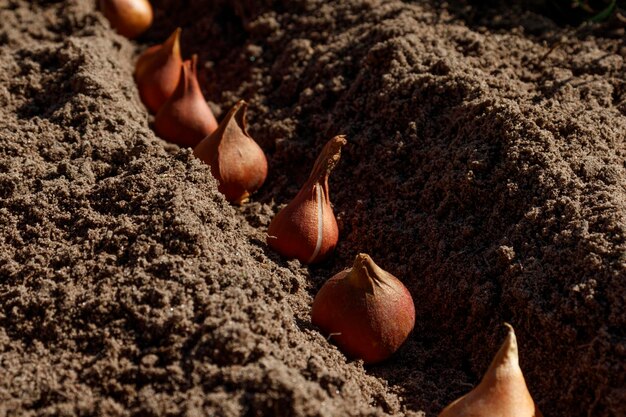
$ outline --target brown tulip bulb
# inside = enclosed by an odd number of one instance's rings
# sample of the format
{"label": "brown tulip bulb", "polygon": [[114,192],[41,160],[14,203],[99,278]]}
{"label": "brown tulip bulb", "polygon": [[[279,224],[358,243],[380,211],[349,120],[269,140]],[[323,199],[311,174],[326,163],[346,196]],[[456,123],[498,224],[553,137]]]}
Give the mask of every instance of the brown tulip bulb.
{"label": "brown tulip bulb", "polygon": [[382,269],[366,254],[358,254],[352,267],[337,274],[325,283],[316,296],[312,308],[312,323],[320,328],[323,334],[329,336],[343,352],[352,357],[362,359],[366,363],[375,363],[387,359],[404,343],[415,325],[415,310],[413,300],[407,288],[395,277]]}
{"label": "brown tulip bulb", "polygon": [[509,324],[505,324],[509,330],[507,337],[497,353],[479,385],[467,394],[450,404],[440,413],[438,417],[542,417],[533,400],[527,388],[523,374],[519,366],[518,346],[514,330]]}
{"label": "brown tulip bulb", "polygon": [[226,198],[230,202],[237,204],[242,204],[248,201],[250,195],[261,187],[267,176],[268,167],[267,160],[263,151],[247,132],[246,117],[247,105],[246,101],[241,100],[236,103],[223,120],[215,132],[201,141],[194,149],[194,155],[209,165],[212,173],[219,183],[218,189]]}
{"label": "brown tulip bulb", "polygon": [[166,101],[155,116],[154,127],[157,135],[163,139],[181,146],[194,147],[204,138],[213,133],[218,127],[217,122],[202,93],[196,75],[197,56],[195,54],[191,61],[185,61],[178,85],[171,97]]}
{"label": "brown tulip bulb", "polygon": [[308,179],[294,199],[275,216],[269,225],[267,241],[268,245],[283,256],[290,258],[298,258],[301,262],[309,264],[321,261],[333,251],[338,241],[338,226],[330,203],[328,183],[329,175],[340,159],[341,149],[347,142],[344,136],[336,136],[325,145],[315,163],[312,171]]}
{"label": "brown tulip bulb", "polygon": [[144,32],[151,26],[153,19],[153,10],[149,0],[100,0],[100,9],[111,25],[118,33],[130,39],[137,37]]}
{"label": "brown tulip bulb", "polygon": [[180,38],[181,30],[179,27],[163,44],[153,46],[149,48],[141,54],[137,61],[135,69],[135,78],[142,101],[152,113],[156,113],[167,100],[174,92],[178,86],[182,70],[183,63],[180,51]]}

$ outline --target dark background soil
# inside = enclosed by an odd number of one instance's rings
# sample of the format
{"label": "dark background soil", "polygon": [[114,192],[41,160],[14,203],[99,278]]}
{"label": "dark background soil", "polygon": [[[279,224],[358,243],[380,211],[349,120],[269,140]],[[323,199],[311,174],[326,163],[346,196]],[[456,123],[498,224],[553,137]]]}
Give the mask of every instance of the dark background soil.
{"label": "dark background soil", "polygon": [[[626,99],[624,28],[616,20],[580,32],[510,3],[496,9],[463,2],[372,0],[158,1],[156,26],[135,44],[112,33],[92,1],[0,1],[0,415],[229,416],[435,415],[450,401],[468,391],[478,381],[504,336],[503,321],[512,322],[518,334],[522,368],[533,396],[546,416],[622,416],[626,414]],[[219,118],[240,97],[250,101],[250,131],[268,154],[271,175],[252,203],[240,209],[225,204],[208,170],[187,151],[166,144],[153,135],[132,79],[134,58],[146,45],[163,40],[176,25],[183,26],[183,53],[200,53],[202,84]],[[416,301],[417,325],[409,341],[389,362],[368,367],[346,358],[309,324],[311,298],[326,279],[347,266],[357,252],[366,252],[406,284]],[[325,140],[342,132],[350,140],[329,184],[342,235],[336,254],[323,265],[305,268],[296,261],[287,262],[266,248],[263,235],[273,214],[297,192]]]}

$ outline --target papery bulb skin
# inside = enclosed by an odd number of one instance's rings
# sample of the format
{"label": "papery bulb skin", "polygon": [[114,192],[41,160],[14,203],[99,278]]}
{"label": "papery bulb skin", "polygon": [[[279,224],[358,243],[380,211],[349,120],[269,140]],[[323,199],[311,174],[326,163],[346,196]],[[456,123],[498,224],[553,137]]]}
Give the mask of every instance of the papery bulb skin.
{"label": "papery bulb skin", "polygon": [[217,122],[202,93],[196,75],[197,56],[193,55],[193,59],[184,63],[177,88],[172,95],[163,105],[155,116],[154,127],[158,136],[167,141],[183,146],[194,147],[204,138],[212,134],[218,127]]}
{"label": "papery bulb skin", "polygon": [[358,254],[352,268],[341,272],[329,279],[322,287],[315,298],[312,309],[312,322],[346,354],[351,357],[361,359],[368,364],[380,362],[390,357],[407,339],[415,324],[415,310],[413,300],[408,290],[396,277],[382,269],[366,254]]}
{"label": "papery bulb skin", "polygon": [[450,404],[440,413],[438,417],[542,417],[533,400],[527,388],[523,374],[519,366],[518,346],[514,330],[509,324],[505,324],[509,330],[506,339],[497,353],[479,385],[467,394]]}
{"label": "papery bulb skin", "polygon": [[295,203],[291,203],[280,211],[274,218],[268,228],[268,235],[267,242],[270,247],[288,259],[296,258],[305,264],[311,264],[322,261],[335,249],[339,236],[338,226],[331,206],[323,190],[323,186],[319,184],[313,184],[311,188],[302,189],[294,199]]}
{"label": "papery bulb skin", "polygon": [[248,201],[250,195],[260,188],[266,179],[268,170],[267,160],[263,151],[260,147],[250,136],[247,131],[246,119],[247,103],[242,100],[236,103],[213,133],[201,141],[194,149],[194,155],[208,164],[211,168],[212,175],[216,178],[219,184],[218,189],[230,203],[242,204]]}
{"label": "papery bulb skin", "polygon": [[153,20],[153,10],[149,0],[100,0],[100,9],[111,25],[119,34],[129,39],[133,39],[145,32],[151,25]]}
{"label": "papery bulb skin", "polygon": [[267,244],[280,254],[288,258],[297,258],[303,263],[310,264],[322,261],[333,251],[337,243],[339,234],[336,219],[330,203],[328,184],[328,177],[340,158],[341,149],[347,142],[344,136],[336,136],[325,145],[315,163],[311,175],[294,199],[275,216],[268,227]]}
{"label": "papery bulb skin", "polygon": [[180,50],[180,39],[181,29],[177,28],[163,44],[152,46],[142,53],[138,59],[135,68],[135,78],[142,101],[151,113],[156,113],[175,91],[180,81],[183,63]]}

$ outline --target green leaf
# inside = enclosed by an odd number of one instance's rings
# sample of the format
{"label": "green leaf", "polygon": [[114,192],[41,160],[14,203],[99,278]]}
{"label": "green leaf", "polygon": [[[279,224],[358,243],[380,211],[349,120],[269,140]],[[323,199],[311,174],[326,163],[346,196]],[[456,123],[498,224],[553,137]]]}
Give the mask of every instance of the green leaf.
{"label": "green leaf", "polygon": [[602,11],[597,14],[590,19],[593,22],[600,22],[605,20],[611,16],[611,15],[614,11],[616,7],[617,0],[612,0],[609,6]]}

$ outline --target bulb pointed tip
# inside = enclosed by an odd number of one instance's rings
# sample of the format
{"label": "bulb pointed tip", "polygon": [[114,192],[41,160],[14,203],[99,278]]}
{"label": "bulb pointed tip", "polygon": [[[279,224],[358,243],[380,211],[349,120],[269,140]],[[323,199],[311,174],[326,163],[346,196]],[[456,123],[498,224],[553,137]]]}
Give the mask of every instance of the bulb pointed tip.
{"label": "bulb pointed tip", "polygon": [[339,135],[334,137],[329,141],[325,147],[326,149],[322,151],[327,155],[338,160],[342,147],[347,144],[347,140],[345,135]]}
{"label": "bulb pointed tip", "polygon": [[164,45],[167,45],[173,54],[177,56],[180,56],[180,38],[182,31],[183,30],[179,27],[175,29],[175,30],[165,42]]}
{"label": "bulb pointed tip", "polygon": [[358,254],[357,254],[353,263],[353,269],[357,271],[363,271],[367,272],[367,267],[373,262],[370,256],[364,253],[360,253]]}
{"label": "bulb pointed tip", "polygon": [[510,366],[519,367],[519,359],[518,346],[516,336],[512,326],[508,323],[504,323],[508,330],[507,336],[502,343],[500,348],[494,358],[490,367],[490,372],[501,366]]}
{"label": "bulb pointed tip", "polygon": [[346,135],[338,135],[334,137],[333,137],[331,141],[340,147],[345,145],[347,144],[347,140]]}
{"label": "bulb pointed tip", "polygon": [[182,31],[181,27],[177,27],[168,38],[165,43],[172,46],[173,47],[179,44]]}
{"label": "bulb pointed tip", "polygon": [[355,262],[364,262],[368,260],[371,260],[371,258],[368,254],[362,253],[358,253],[355,259]]}
{"label": "bulb pointed tip", "polygon": [[366,270],[377,275],[379,271],[381,271],[380,267],[378,266],[368,254],[363,253],[359,253],[355,259],[354,265]]}
{"label": "bulb pointed tip", "polygon": [[390,274],[378,266],[368,254],[363,253],[359,253],[355,258],[351,273],[353,286],[354,285],[361,288],[368,288],[373,291],[374,286],[380,287],[383,285],[388,284]]}
{"label": "bulb pointed tip", "polygon": [[241,111],[245,113],[246,112],[248,107],[248,103],[245,100],[241,99],[237,101],[233,107],[233,112],[237,112]]}
{"label": "bulb pointed tip", "polygon": [[508,331],[504,344],[509,346],[517,351],[517,342],[516,335],[514,329],[512,325],[506,322],[505,321],[504,325],[508,330]]}
{"label": "bulb pointed tip", "polygon": [[325,144],[316,161],[308,181],[320,181],[324,180],[327,181],[329,175],[339,161],[341,154],[341,149],[347,142],[347,141],[344,135],[339,135],[332,138]]}
{"label": "bulb pointed tip", "polygon": [[247,130],[247,124],[246,119],[248,104],[245,100],[241,99],[235,103],[223,120],[222,123],[225,129],[227,125],[233,121],[239,126],[245,136],[250,137],[250,136]]}

